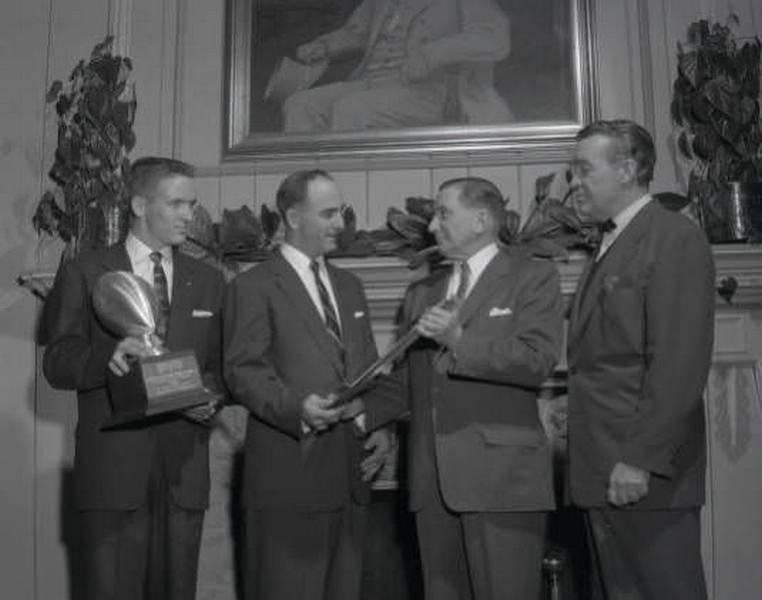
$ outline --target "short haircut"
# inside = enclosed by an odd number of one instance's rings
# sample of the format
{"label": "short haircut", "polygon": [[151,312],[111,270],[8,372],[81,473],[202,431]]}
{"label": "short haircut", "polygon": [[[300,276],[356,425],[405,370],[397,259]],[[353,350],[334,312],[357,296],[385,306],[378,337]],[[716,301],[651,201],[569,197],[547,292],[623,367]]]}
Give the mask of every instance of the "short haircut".
{"label": "short haircut", "polygon": [[285,178],[281,183],[276,193],[276,206],[283,219],[284,223],[287,223],[286,214],[289,209],[297,205],[305,202],[307,198],[307,191],[309,183],[317,179],[325,179],[333,181],[332,175],[321,169],[314,169],[310,170],[299,170],[292,173]]}
{"label": "short haircut", "polygon": [[656,153],[653,139],[650,133],[642,126],[632,121],[624,119],[616,119],[614,120],[601,120],[591,123],[578,132],[575,139],[579,141],[597,135],[604,136],[614,141],[617,155],[613,159],[634,158],[637,167],[636,180],[639,186],[647,186],[652,181],[654,168],[656,160]]}
{"label": "short haircut", "polygon": [[154,157],[150,156],[137,159],[131,165],[127,179],[128,198],[139,196],[150,199],[155,193],[159,182],[164,179],[176,176],[183,176],[191,178],[194,176],[194,168],[189,164],[178,160],[162,157]]}
{"label": "short haircut", "polygon": [[459,190],[459,198],[463,205],[473,208],[479,208],[486,209],[491,216],[498,228],[505,222],[505,204],[503,196],[495,184],[488,180],[477,177],[462,177],[448,180],[439,185],[439,191],[454,187]]}

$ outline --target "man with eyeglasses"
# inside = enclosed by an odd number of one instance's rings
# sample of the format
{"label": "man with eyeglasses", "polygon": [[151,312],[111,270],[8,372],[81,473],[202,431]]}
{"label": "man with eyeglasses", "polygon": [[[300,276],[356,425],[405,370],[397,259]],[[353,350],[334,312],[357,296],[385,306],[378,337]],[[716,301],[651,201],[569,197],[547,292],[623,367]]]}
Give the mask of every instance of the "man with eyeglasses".
{"label": "man with eyeglasses", "polygon": [[127,179],[132,217],[130,231],[125,241],[100,251],[84,252],[61,267],[44,310],[50,339],[44,354],[44,374],[54,388],[78,390],[78,419],[75,448],[73,502],[78,511],[79,546],[76,562],[83,568],[76,579],[85,600],[190,600],[196,596],[197,568],[204,512],[209,496],[208,420],[217,409],[212,404],[112,429],[102,427],[113,415],[115,397],[141,393],[127,374],[137,369],[134,358],[151,355],[143,339],[130,336],[120,339],[105,328],[93,310],[92,291],[102,274],[116,270],[131,271],[152,285],[162,307],[157,319],[156,342],[170,350],[193,349],[206,386],[222,391],[221,314],[225,284],[221,272],[176,250],[186,238],[196,200],[192,166],[170,158],[146,157],[133,162]]}
{"label": "man with eyeglasses", "polygon": [[369,482],[390,447],[385,430],[362,437],[362,419],[353,420],[344,407],[335,406],[335,393],[376,359],[376,349],[370,326],[370,315],[361,282],[352,274],[328,264],[324,255],[334,250],[343,227],[341,193],[331,175],[319,169],[292,173],[281,183],[275,199],[285,226],[285,241],[269,260],[235,278],[230,284],[225,313],[225,377],[234,400],[249,409],[244,461],[242,500],[245,527],[244,596],[247,600],[290,599],[356,600],[360,593],[365,506],[370,500]]}

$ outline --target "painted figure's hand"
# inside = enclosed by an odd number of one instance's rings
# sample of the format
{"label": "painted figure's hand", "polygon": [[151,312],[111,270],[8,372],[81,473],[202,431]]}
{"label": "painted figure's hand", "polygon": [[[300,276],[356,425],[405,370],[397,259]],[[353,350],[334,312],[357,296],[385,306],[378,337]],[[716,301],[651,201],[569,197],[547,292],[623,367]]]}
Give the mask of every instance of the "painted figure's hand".
{"label": "painted figure's hand", "polygon": [[296,51],[296,57],[298,61],[307,64],[324,61],[328,58],[326,46],[323,42],[309,42],[298,47]]}

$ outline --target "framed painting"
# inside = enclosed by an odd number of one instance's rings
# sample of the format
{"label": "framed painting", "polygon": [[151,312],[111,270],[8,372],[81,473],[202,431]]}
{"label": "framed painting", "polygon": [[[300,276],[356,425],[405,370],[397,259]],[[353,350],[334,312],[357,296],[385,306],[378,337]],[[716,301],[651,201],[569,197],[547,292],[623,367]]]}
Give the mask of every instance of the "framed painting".
{"label": "framed painting", "polygon": [[596,115],[591,0],[331,0],[226,0],[224,160],[258,160],[321,157],[367,157],[380,160],[385,156],[504,150],[540,151],[570,143],[578,128]]}

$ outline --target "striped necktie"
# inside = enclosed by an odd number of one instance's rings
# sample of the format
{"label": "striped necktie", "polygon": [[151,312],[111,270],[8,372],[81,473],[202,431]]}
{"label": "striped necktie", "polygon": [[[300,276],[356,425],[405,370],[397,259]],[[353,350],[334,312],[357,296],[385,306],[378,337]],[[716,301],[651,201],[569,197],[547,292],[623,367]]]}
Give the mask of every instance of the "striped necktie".
{"label": "striped necktie", "polygon": [[310,263],[310,267],[314,275],[322,308],[327,331],[337,351],[341,363],[344,364],[344,355],[345,351],[338,319],[336,312],[327,289],[324,284],[320,274],[320,266],[318,262],[314,260]]}
{"label": "striped necktie", "polygon": [[156,317],[156,334],[164,341],[166,341],[170,309],[167,278],[161,263],[163,257],[161,252],[155,251],[150,254],[150,260],[154,263],[153,272],[153,287],[158,299],[159,305],[159,312]]}
{"label": "striped necktie", "polygon": [[470,267],[466,261],[459,262],[460,270],[460,280],[454,297],[456,301],[461,302],[466,297],[470,283],[471,273]]}

